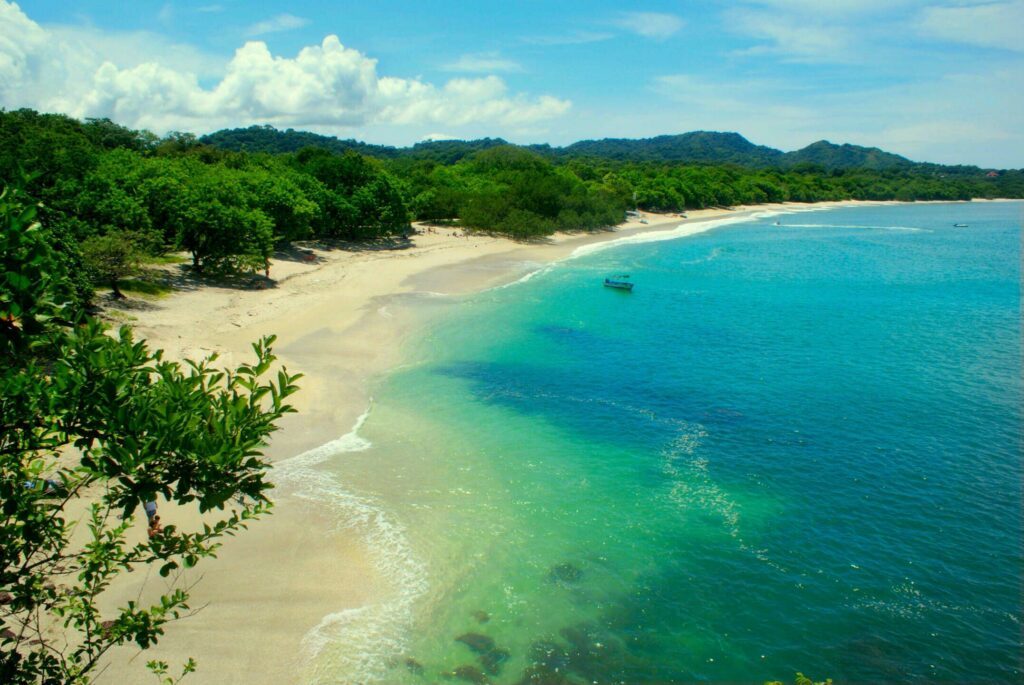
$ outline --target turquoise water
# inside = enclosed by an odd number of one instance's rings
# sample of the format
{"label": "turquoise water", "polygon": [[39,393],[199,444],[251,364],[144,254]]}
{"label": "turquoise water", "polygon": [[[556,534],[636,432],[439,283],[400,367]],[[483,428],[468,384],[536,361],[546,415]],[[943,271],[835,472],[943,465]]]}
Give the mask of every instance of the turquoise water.
{"label": "turquoise water", "polygon": [[[794,213],[767,217],[678,240],[620,245],[561,263],[525,282],[457,301],[409,346],[412,362],[383,381],[360,435],[371,448],[338,456],[335,477],[379,507],[400,529],[393,600],[367,629],[380,630],[388,654],[376,675],[384,682],[434,682],[447,672],[471,680],[488,671],[491,682],[595,682],[760,681],[803,673],[849,681],[1020,681],[1021,638],[1021,411],[1020,244],[1021,203],[905,205]],[[626,272],[638,283],[632,295],[600,287],[604,275]]]}

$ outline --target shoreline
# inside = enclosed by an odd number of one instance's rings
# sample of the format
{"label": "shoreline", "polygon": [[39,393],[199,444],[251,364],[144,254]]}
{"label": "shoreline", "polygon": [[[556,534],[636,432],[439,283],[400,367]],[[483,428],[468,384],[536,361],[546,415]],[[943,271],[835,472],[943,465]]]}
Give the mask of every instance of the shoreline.
{"label": "shoreline", "polygon": [[[626,241],[676,239],[771,212],[786,213],[901,203],[848,201],[810,204],[788,203],[687,212],[687,218],[643,213],[645,224],[634,221],[604,232],[556,235],[546,242],[526,244],[444,228],[414,234],[411,247],[391,250],[305,248],[313,260],[275,260],[271,267],[275,288],[248,291],[206,285],[194,292],[179,291],[154,303],[131,324],[137,336],[176,360],[219,352],[218,365],[231,366],[247,358],[250,344],[262,335],[278,333],[275,351],[290,371],[305,373],[294,403],[299,412],[285,418],[266,453],[279,466],[270,477],[284,486],[275,494],[275,513],[236,539],[228,539],[217,561],[201,567],[202,583],[193,590],[193,606],[210,605],[185,621],[170,626],[162,643],[137,658],[138,650],[120,648],[106,674],[111,679],[138,673],[145,660],[160,659],[176,664],[194,655],[199,663],[196,682],[305,682],[328,674],[307,670],[311,643],[326,618],[379,605],[394,588],[376,561],[371,537],[344,526],[343,514],[302,495],[302,484],[290,481],[316,479],[312,464],[284,466],[331,443],[360,440],[356,433],[369,408],[371,383],[402,362],[405,345],[420,326],[419,316],[393,315],[388,305],[411,298],[463,296],[527,279],[558,262]],[[138,577],[112,589],[110,601],[116,605],[163,589],[163,581]],[[199,520],[182,512],[160,512],[170,522],[185,527]]]}

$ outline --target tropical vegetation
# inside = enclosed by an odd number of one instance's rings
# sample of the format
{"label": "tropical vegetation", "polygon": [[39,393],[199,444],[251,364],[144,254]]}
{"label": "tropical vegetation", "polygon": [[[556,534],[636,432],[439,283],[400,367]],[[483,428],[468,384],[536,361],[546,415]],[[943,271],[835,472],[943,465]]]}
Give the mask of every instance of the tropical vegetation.
{"label": "tropical vegetation", "polygon": [[396,148],[265,126],[220,131],[200,138],[180,132],[163,136],[124,128],[108,120],[85,120],[25,110],[0,111],[0,181],[23,179],[26,193],[41,204],[40,219],[55,252],[72,281],[77,302],[87,302],[95,286],[111,287],[115,295],[141,262],[172,252],[187,252],[194,274],[209,275],[262,270],[276,248],[293,241],[315,239],[345,241],[394,240],[409,233],[411,220],[457,224],[465,229],[531,239],[562,231],[592,230],[618,224],[631,209],[667,212],[743,204],[837,200],[963,200],[994,197],[1024,197],[1024,171],[920,164],[878,149],[818,142],[791,154],[753,144],[736,133],[698,132],[640,140],[582,141],[566,147],[510,145],[499,139],[423,142],[408,148]]}
{"label": "tropical vegetation", "polygon": [[[267,470],[262,448],[284,414],[298,377],[280,369],[267,381],[274,359],[270,337],[253,344],[254,360],[227,372],[214,368],[212,358],[183,365],[169,361],[134,338],[128,327],[115,332],[85,313],[75,297],[76,286],[51,244],[51,235],[38,223],[39,208],[15,188],[7,188],[0,197],[0,682],[11,685],[34,683],[86,684],[102,659],[115,646],[131,643],[145,649],[158,641],[168,622],[189,613],[189,589],[178,576],[181,571],[214,554],[224,536],[232,535],[269,510]],[[101,600],[111,584],[128,571],[150,565],[168,579],[167,589],[155,601],[130,601],[116,610]],[[139,514],[147,501],[198,510],[205,522],[199,530],[151,526],[147,537]],[[153,661],[150,668],[165,681],[168,665]]]}

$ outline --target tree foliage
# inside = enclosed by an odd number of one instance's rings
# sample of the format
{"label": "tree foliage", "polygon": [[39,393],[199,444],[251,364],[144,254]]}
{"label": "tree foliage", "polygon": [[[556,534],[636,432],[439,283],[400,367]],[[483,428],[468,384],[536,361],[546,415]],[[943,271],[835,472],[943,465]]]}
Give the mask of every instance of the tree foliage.
{"label": "tree foliage", "polygon": [[621,222],[627,209],[675,212],[707,207],[774,202],[810,202],[828,200],[961,200],[997,197],[1024,197],[1024,170],[989,172],[974,167],[919,164],[877,149],[820,141],[790,154],[754,144],[735,133],[700,132],[638,140],[585,141],[564,147],[510,145],[499,139],[421,142],[409,148],[378,146],[266,126],[218,132],[202,138],[174,131],[160,140],[148,132],[128,130],[106,119],[81,122],[65,116],[19,110],[0,113],[0,179],[11,180],[29,172],[28,192],[43,203],[42,218],[59,257],[77,278],[78,300],[88,299],[90,286],[83,273],[97,274],[92,283],[107,285],[97,270],[81,270],[83,244],[109,234],[129,237],[142,253],[188,250],[196,272],[261,270],[276,245],[303,239],[370,240],[405,234],[411,220],[461,223],[465,228],[530,239],[560,230],[592,230]]}
{"label": "tree foliage", "polygon": [[[286,399],[296,391],[296,376],[280,369],[272,380],[264,380],[273,365],[272,336],[253,345],[254,361],[225,372],[213,367],[214,357],[180,366],[138,341],[126,327],[114,333],[76,307],[61,266],[36,218],[37,208],[7,190],[0,198],[0,254],[3,261],[0,285],[0,602],[0,683],[86,683],[100,658],[112,647],[131,642],[144,649],[158,641],[167,622],[188,613],[188,589],[175,584],[152,605],[131,601],[115,611],[101,610],[101,597],[119,575],[139,566],[152,565],[169,577],[213,554],[223,536],[233,534],[270,509],[263,447],[281,417],[292,410]],[[147,539],[133,533],[142,503],[153,501],[198,509],[206,521],[198,531],[168,525]]]}

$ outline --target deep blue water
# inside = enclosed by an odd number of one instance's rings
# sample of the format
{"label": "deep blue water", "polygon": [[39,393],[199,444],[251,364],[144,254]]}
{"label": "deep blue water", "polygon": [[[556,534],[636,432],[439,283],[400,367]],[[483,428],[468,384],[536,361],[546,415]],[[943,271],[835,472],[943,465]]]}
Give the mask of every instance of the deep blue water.
{"label": "deep blue water", "polygon": [[[472,297],[415,345],[420,363],[395,374],[382,387],[367,430],[394,483],[385,499],[407,525],[433,588],[421,602],[408,653],[426,668],[424,677],[398,668],[391,676],[418,683],[461,665],[484,663],[454,637],[470,629],[488,635],[510,653],[491,680],[512,683],[527,675],[576,678],[568,682],[649,682],[790,679],[794,671],[846,681],[1021,681],[1021,414],[1020,203],[906,205],[805,212],[766,218],[673,241],[621,245],[563,263],[526,282]],[[603,276],[629,272],[638,286],[629,294],[600,287]],[[486,624],[470,617],[486,610]]]}

